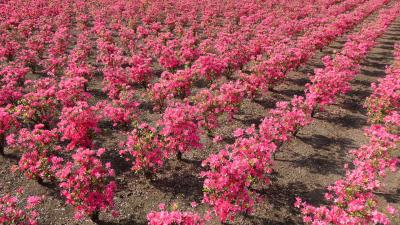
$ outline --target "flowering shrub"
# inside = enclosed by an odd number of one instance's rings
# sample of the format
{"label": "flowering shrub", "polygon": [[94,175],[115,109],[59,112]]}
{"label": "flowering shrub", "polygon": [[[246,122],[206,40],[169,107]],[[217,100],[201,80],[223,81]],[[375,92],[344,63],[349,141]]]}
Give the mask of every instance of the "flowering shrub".
{"label": "flowering shrub", "polygon": [[113,122],[113,126],[117,126],[119,124],[130,124],[136,117],[135,112],[137,111],[131,109],[120,106],[117,104],[110,103],[106,102],[99,102],[96,106],[102,113],[102,118],[106,120],[109,120]]}
{"label": "flowering shrub", "polygon": [[87,82],[88,81],[84,78],[80,77],[74,77],[70,78],[64,78],[60,81],[59,85],[59,89],[56,94],[57,99],[59,100],[64,107],[72,107],[79,101],[86,101],[92,96],[87,92],[85,92],[85,86]]}
{"label": "flowering shrub", "polygon": [[29,80],[24,83],[28,88],[32,90],[32,91],[25,94],[17,103],[17,104],[13,110],[14,115],[21,123],[29,126],[33,126],[40,123],[44,124],[48,127],[54,126],[58,117],[59,113],[58,109],[60,108],[58,100],[56,98],[56,92],[57,88],[55,79],[50,78],[44,78],[39,80],[31,81]]}
{"label": "flowering shrub", "polygon": [[210,133],[218,127],[218,118],[220,114],[221,116],[221,109],[220,109],[215,97],[211,91],[209,90],[202,90],[193,97],[193,101],[196,105],[200,112],[203,117],[203,120],[199,122],[199,125],[203,127]]}
{"label": "flowering shrub", "polygon": [[[228,147],[228,149],[222,150],[217,154],[209,156],[203,163],[203,166],[209,167],[209,170],[201,174],[205,179],[203,188],[204,192],[203,202],[207,203],[213,206],[216,214],[224,223],[227,220],[233,220],[235,215],[240,212],[246,212],[250,213],[254,204],[260,197],[251,189],[261,185],[268,185],[270,182],[269,175],[272,171],[271,164],[271,155],[275,150],[275,144],[262,142],[257,138],[239,138],[234,145]],[[248,135],[252,135],[253,130],[247,130]],[[237,136],[241,136],[241,132],[238,132]]]}
{"label": "flowering shrub", "polygon": [[13,117],[8,113],[6,108],[0,108],[0,153],[1,155],[4,154],[5,141],[5,137],[7,133],[11,128],[13,123]]}
{"label": "flowering shrub", "polygon": [[219,59],[214,55],[205,55],[207,56],[202,56],[197,59],[194,63],[194,66],[200,77],[207,80],[212,80],[221,76],[224,71],[227,67],[227,63],[223,60]]}
{"label": "flowering shrub", "polygon": [[0,223],[6,225],[16,224],[23,225],[37,225],[38,212],[34,209],[37,205],[41,203],[42,198],[37,196],[30,196],[23,200],[21,196],[23,192],[22,190],[18,190],[16,195],[5,195],[0,197],[0,210],[1,208],[0,217]]}
{"label": "flowering shrub", "polygon": [[291,135],[295,134],[300,127],[303,127],[311,123],[311,117],[312,105],[306,103],[304,98],[295,96],[291,102],[280,102],[276,103],[276,108],[270,111],[270,116],[265,118],[262,122],[259,127],[260,131],[260,135],[266,140],[272,140],[279,145],[284,142],[288,141],[291,137]]}
{"label": "flowering shrub", "polygon": [[88,149],[80,148],[72,155],[73,162],[68,162],[56,174],[60,182],[61,193],[65,198],[67,203],[71,205],[75,208],[75,218],[78,220],[87,215],[96,220],[100,211],[111,210],[114,204],[113,202],[114,194],[116,190],[116,183],[110,179],[115,176],[115,175],[110,163],[103,164],[99,158],[105,151],[105,149],[100,149],[96,151]]}
{"label": "flowering shrub", "polygon": [[193,100],[202,116],[202,120],[199,121],[199,125],[203,127],[210,133],[218,127],[218,117],[224,113],[227,113],[229,119],[232,119],[234,114],[238,111],[243,100],[245,95],[244,90],[240,81],[235,82],[229,82],[223,84],[218,88],[212,86],[211,89],[218,89],[213,94],[210,90],[203,90],[194,96]]}
{"label": "flowering shrub", "polygon": [[231,119],[235,113],[237,112],[240,106],[243,101],[245,94],[245,90],[243,89],[243,85],[241,82],[237,81],[238,82],[230,82],[222,84],[218,91],[219,94],[215,97],[215,99],[218,109],[220,112],[224,112],[228,114]]}
{"label": "flowering shrub", "polygon": [[171,69],[169,70],[175,69],[180,66],[181,66],[183,62],[177,57],[175,52],[172,48],[172,46],[165,46],[167,47],[162,46],[161,53],[159,58],[159,62],[161,66],[162,66],[166,69]]}
{"label": "flowering shrub", "polygon": [[23,152],[19,162],[18,170],[24,173],[25,176],[31,179],[35,179],[41,182],[45,179],[51,181],[55,181],[55,174],[62,166],[61,164],[63,159],[57,156],[61,149],[57,142],[59,138],[56,130],[45,130],[43,124],[37,124],[32,131],[24,128],[19,131],[17,136],[13,135],[13,134],[7,137],[7,141],[10,148]]}
{"label": "flowering shrub", "polygon": [[80,101],[73,107],[63,107],[60,117],[60,121],[58,124],[58,128],[62,135],[61,140],[68,140],[70,141],[67,147],[67,150],[71,150],[77,146],[86,147],[91,147],[92,143],[92,136],[99,131],[98,125],[99,119],[95,111],[95,107],[89,106],[87,102]]}
{"label": "flowering shrub", "polygon": [[152,86],[151,90],[153,91],[151,95],[153,100],[157,103],[158,107],[164,106],[166,100],[170,99],[174,97],[185,97],[190,94],[191,80],[193,75],[191,70],[180,70],[174,74],[168,72],[164,72],[161,76],[160,81]]}
{"label": "flowering shrub", "polygon": [[22,84],[25,77],[29,70],[25,67],[17,65],[10,65],[5,67],[1,67],[0,74],[0,106],[4,106],[7,104],[12,103],[18,100],[22,97],[23,94],[21,84]]}
{"label": "flowering shrub", "polygon": [[[65,73],[66,77],[71,78],[75,78],[88,79],[93,77],[92,72],[93,68],[89,65],[85,63],[85,64],[75,62],[73,63],[69,63]],[[74,57],[73,55],[72,57]]]}
{"label": "flowering shrub", "polygon": [[134,160],[132,170],[134,171],[138,171],[143,169],[148,170],[155,172],[157,168],[163,165],[163,159],[169,156],[164,154],[166,154],[163,148],[163,144],[156,129],[145,123],[133,130],[128,136],[128,139],[125,144],[124,149],[119,152],[121,156],[125,157],[127,161]]}
{"label": "flowering shrub", "polygon": [[188,104],[176,104],[166,109],[162,119],[157,124],[163,128],[159,131],[164,143],[164,148],[168,151],[178,153],[178,152],[183,153],[190,150],[202,147],[200,140],[200,132],[199,127],[197,122],[201,119],[198,109]]}
{"label": "flowering shrub", "polygon": [[148,83],[151,78],[151,77],[153,71],[151,67],[151,59],[149,58],[144,58],[140,56],[135,55],[131,57],[131,62],[132,66],[130,69],[130,79],[132,83],[139,83],[137,84],[144,83]]}
{"label": "flowering shrub", "polygon": [[97,110],[102,113],[101,117],[105,120],[109,120],[112,121],[114,126],[119,125],[117,124],[124,125],[128,125],[135,121],[140,112],[139,112],[138,108],[140,104],[135,98],[135,91],[132,89],[126,89],[126,90],[119,92],[118,96],[110,102],[106,101],[97,102],[96,106]]}
{"label": "flowering shrub", "polygon": [[162,211],[156,212],[153,211],[147,214],[147,220],[149,221],[148,225],[201,225],[205,224],[206,221],[210,219],[209,215],[205,215],[203,219],[200,215],[197,214],[197,213],[185,211],[183,212],[175,210],[178,206],[174,205],[172,211],[167,211],[164,204],[160,204],[159,208]]}

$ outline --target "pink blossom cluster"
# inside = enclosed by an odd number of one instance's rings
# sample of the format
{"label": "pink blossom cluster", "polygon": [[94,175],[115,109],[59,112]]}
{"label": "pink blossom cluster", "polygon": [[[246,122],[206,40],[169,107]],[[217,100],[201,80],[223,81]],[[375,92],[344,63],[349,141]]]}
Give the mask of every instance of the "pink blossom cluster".
{"label": "pink blossom cluster", "polygon": [[128,125],[135,121],[136,121],[138,114],[139,114],[137,110],[138,103],[134,101],[135,102],[129,101],[131,100],[126,101],[114,100],[116,101],[109,102],[105,101],[99,102],[96,104],[96,108],[98,109],[101,114],[101,118],[104,120],[113,122],[113,126],[122,125]]}
{"label": "pink blossom cluster", "polygon": [[66,140],[70,141],[67,147],[67,150],[71,150],[77,147],[92,147],[92,136],[99,132],[98,124],[99,120],[99,117],[96,113],[96,108],[90,105],[85,101],[76,102],[76,106],[70,107],[63,107],[60,117],[60,121],[58,124],[58,129],[62,134],[61,140]]}
{"label": "pink blossom cluster", "polygon": [[164,106],[166,100],[171,99],[175,97],[185,97],[190,94],[191,84],[191,80],[194,73],[190,70],[181,70],[174,74],[169,72],[164,72],[161,76],[160,80],[151,87],[152,95],[152,100],[156,103],[158,107]]}
{"label": "pink blossom cluster", "polygon": [[6,136],[9,131],[11,131],[12,126],[14,123],[13,121],[14,119],[7,110],[7,108],[0,108],[0,154],[2,155],[4,154],[5,140]]}
{"label": "pink blossom cluster", "polygon": [[61,194],[66,198],[66,202],[75,207],[75,218],[79,220],[86,215],[92,216],[97,214],[101,211],[110,210],[113,206],[113,197],[116,190],[116,183],[109,179],[115,176],[114,170],[111,167],[111,163],[107,163],[103,165],[99,158],[105,151],[105,149],[100,149],[96,151],[79,147],[72,156],[73,162],[67,162],[62,168],[58,170],[56,175],[60,182]]}
{"label": "pink blossom cluster", "polygon": [[38,225],[37,219],[39,214],[35,209],[36,206],[42,202],[42,198],[37,196],[29,196],[25,199],[22,197],[23,191],[22,189],[18,189],[16,195],[5,195],[0,197],[0,224],[7,224],[30,225]]}
{"label": "pink blossom cluster", "polygon": [[149,170],[155,172],[157,168],[161,167],[164,163],[164,159],[168,157],[167,151],[164,151],[163,146],[162,140],[155,128],[150,126],[149,124],[143,123],[137,128],[132,131],[128,136],[128,140],[124,144],[124,149],[120,150],[119,154],[124,157],[128,161],[132,161],[133,166],[132,167],[133,171],[145,170]]}
{"label": "pink blossom cluster", "polygon": [[33,91],[31,91],[23,95],[23,98],[17,101],[13,109],[13,116],[19,121],[24,124],[28,125],[32,128],[36,124],[45,124],[47,127],[52,126],[56,123],[59,112],[60,106],[58,100],[56,99],[57,85],[56,87],[57,81],[52,78],[42,78],[44,79],[32,80],[25,80],[25,86]]}
{"label": "pink blossom cluster", "polygon": [[[196,213],[188,211],[179,211],[176,209],[178,205],[174,204],[171,211],[166,210],[165,208],[165,204],[161,203],[159,207],[161,211],[157,212],[153,211],[147,214],[147,218],[148,222],[149,225],[202,225],[210,219],[210,216],[208,212],[204,217]],[[195,203],[192,203],[192,207],[195,207]]]}
{"label": "pink blossom cluster", "polygon": [[0,105],[5,105],[11,103],[20,99],[23,94],[22,89],[23,91],[22,84],[26,75],[29,71],[29,69],[23,66],[15,63],[10,64],[0,69],[0,85],[1,83],[0,92]]}
{"label": "pink blossom cluster", "polygon": [[[222,84],[219,88],[213,85],[207,90],[203,90],[197,93],[193,98],[194,106],[197,107],[200,114],[202,118],[199,122],[199,126],[207,130],[211,135],[214,130],[219,127],[218,119],[222,114],[227,114],[229,119],[232,119],[234,115],[238,112],[241,104],[245,98],[245,89],[242,82],[238,81],[234,82],[229,82]],[[219,93],[219,92],[224,94],[215,95],[214,93]]]}
{"label": "pink blossom cluster", "polygon": [[306,98],[297,96],[296,96],[289,102],[277,102],[276,107],[270,111],[270,116],[264,118],[259,126],[259,132],[261,137],[266,141],[271,140],[278,145],[280,145],[285,142],[289,141],[293,135],[295,135],[300,128],[306,126],[312,122],[312,113],[314,104]]}
{"label": "pink blossom cluster", "polygon": [[399,65],[396,65],[400,60],[399,51],[400,45],[396,45],[395,48],[395,62],[396,67],[388,68],[386,77],[377,84],[372,84],[373,94],[366,100],[366,105],[368,109],[368,115],[372,123],[376,123],[381,122],[386,118],[393,108],[398,108],[400,103],[400,93],[397,91],[400,89],[399,72]]}
{"label": "pink blossom cluster", "polygon": [[85,90],[85,85],[87,85],[87,80],[82,76],[77,76],[75,77],[70,78],[64,77],[59,83],[59,89],[56,94],[57,99],[59,100],[64,107],[72,107],[76,105],[78,101],[85,101],[89,100],[92,96],[87,92]]}
{"label": "pink blossom cluster", "polygon": [[162,136],[165,143],[165,147],[168,151],[175,152],[179,152],[183,153],[192,149],[200,148],[202,146],[200,142],[200,131],[198,128],[198,122],[201,118],[197,108],[187,103],[182,104],[178,103],[172,106],[174,107],[169,107],[166,109],[162,119],[158,123],[159,126],[162,127],[160,134]]}
{"label": "pink blossom cluster", "polygon": [[8,147],[13,149],[22,153],[18,166],[16,169],[23,173],[27,178],[38,180],[42,182],[44,180],[55,181],[56,177],[56,173],[62,166],[61,164],[63,159],[57,156],[62,149],[57,142],[59,136],[56,130],[45,130],[43,124],[36,124],[33,130],[31,130],[24,128],[20,130],[17,135],[12,134],[7,137],[7,141]]}
{"label": "pink blossom cluster", "polygon": [[[258,186],[268,185],[270,182],[269,175],[272,171],[272,163],[271,158],[272,154],[276,149],[276,145],[272,143],[264,142],[258,137],[241,137],[243,131],[236,131],[241,138],[237,139],[234,145],[230,146],[216,154],[211,155],[204,161],[202,165],[210,169],[201,173],[205,179],[203,187],[204,195],[203,202],[209,204],[214,207],[214,211],[221,221],[233,220],[235,215],[241,212],[251,213],[253,205],[260,200],[260,196],[253,189]],[[255,129],[247,129],[245,135],[252,135]]]}
{"label": "pink blossom cluster", "polygon": [[200,137],[201,131],[198,126],[198,121],[201,120],[201,115],[196,107],[194,107],[187,103],[176,103],[173,108],[168,107],[165,112],[164,116],[157,123],[155,128],[146,123],[141,124],[131,132],[128,135],[128,140],[123,144],[123,148],[119,153],[128,161],[132,161],[134,171],[143,170],[155,171],[158,167],[162,166],[164,161],[169,158],[174,154],[178,154],[178,157],[185,152],[201,148]]}
{"label": "pink blossom cluster", "polygon": [[151,73],[152,75],[153,70],[151,67],[151,58],[146,58],[139,55],[133,55],[131,59],[130,58],[130,62],[132,66],[130,70],[130,74],[129,79],[130,77],[130,82],[140,84],[149,82],[149,78],[151,78]]}

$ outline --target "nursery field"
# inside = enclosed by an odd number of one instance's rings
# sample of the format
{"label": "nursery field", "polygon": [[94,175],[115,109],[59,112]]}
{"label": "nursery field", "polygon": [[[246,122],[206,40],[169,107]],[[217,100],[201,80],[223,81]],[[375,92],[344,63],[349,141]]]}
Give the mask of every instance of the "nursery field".
{"label": "nursery field", "polygon": [[0,224],[11,225],[145,225],[270,225],[302,224],[335,225],[400,224],[400,34],[400,1],[394,0],[142,0],[0,0]]}

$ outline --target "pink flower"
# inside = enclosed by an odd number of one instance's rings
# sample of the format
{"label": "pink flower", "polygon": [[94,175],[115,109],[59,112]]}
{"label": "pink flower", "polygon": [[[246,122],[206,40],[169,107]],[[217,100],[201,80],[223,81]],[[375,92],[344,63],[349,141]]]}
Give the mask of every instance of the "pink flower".
{"label": "pink flower", "polygon": [[390,205],[388,205],[386,209],[390,214],[395,214],[397,211],[397,209]]}
{"label": "pink flower", "polygon": [[239,129],[241,128],[237,129],[236,129],[233,134],[235,138],[236,137],[237,138],[243,136],[244,134],[244,133],[243,129]]}
{"label": "pink flower", "polygon": [[42,198],[37,196],[29,196],[27,199],[27,203],[28,203],[27,207],[30,208],[32,208],[39,204],[42,200]]}
{"label": "pink flower", "polygon": [[213,143],[217,143],[222,141],[223,140],[222,136],[218,135],[217,135],[213,138],[212,142],[213,140]]}
{"label": "pink flower", "polygon": [[24,190],[20,189],[16,191],[16,196],[8,195],[0,196],[0,209],[2,209],[0,220],[0,224],[22,224],[37,225],[37,219],[39,214],[34,210],[35,206],[41,202],[41,198],[36,196],[30,196],[26,199],[22,199],[21,196]]}
{"label": "pink flower", "polygon": [[99,149],[98,150],[96,154],[99,158],[106,150],[107,149],[101,148]]}
{"label": "pink flower", "polygon": [[158,207],[159,207],[160,210],[165,210],[165,204],[164,203],[160,203]]}

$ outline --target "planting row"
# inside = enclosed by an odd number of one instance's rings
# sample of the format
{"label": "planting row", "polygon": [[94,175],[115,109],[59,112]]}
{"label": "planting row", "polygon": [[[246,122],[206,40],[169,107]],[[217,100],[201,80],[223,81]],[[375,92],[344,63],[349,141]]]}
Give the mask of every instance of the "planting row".
{"label": "planting row", "polygon": [[[365,105],[368,110],[369,121],[373,124],[365,130],[365,134],[369,139],[369,143],[355,150],[349,151],[354,158],[351,166],[346,165],[346,176],[342,179],[338,180],[332,185],[327,188],[329,192],[325,194],[325,199],[331,203],[329,205],[316,207],[308,204],[297,197],[296,207],[300,208],[304,218],[304,222],[314,224],[390,224],[390,217],[399,217],[398,209],[391,205],[383,207],[375,193],[383,188],[382,178],[385,177],[389,169],[393,172],[397,172],[399,159],[398,155],[400,136],[400,70],[398,63],[400,60],[400,45],[395,46],[395,65],[386,69],[386,77],[382,79],[377,83],[372,84],[373,94],[366,100]],[[382,213],[382,208],[386,209]]]}
{"label": "planting row", "polygon": [[270,183],[269,176],[272,171],[273,156],[282,144],[290,140],[297,132],[301,128],[311,123],[313,115],[317,110],[321,110],[328,105],[334,103],[337,95],[350,91],[350,82],[359,71],[361,61],[369,49],[373,47],[377,38],[383,34],[392,21],[396,19],[400,12],[400,4],[396,3],[392,8],[381,10],[376,20],[362,27],[360,32],[349,36],[342,51],[332,59],[328,57],[324,58],[325,69],[315,69],[314,74],[311,78],[311,83],[307,84],[304,97],[295,96],[290,102],[278,102],[276,106],[262,122],[256,131],[254,126],[244,129],[235,130],[236,142],[232,145],[228,145],[217,154],[211,156],[202,163],[210,169],[202,174],[205,178],[204,185],[205,192],[203,201],[213,206],[216,214],[223,221],[234,218],[234,215],[240,212],[250,212],[258,197],[256,188]]}

